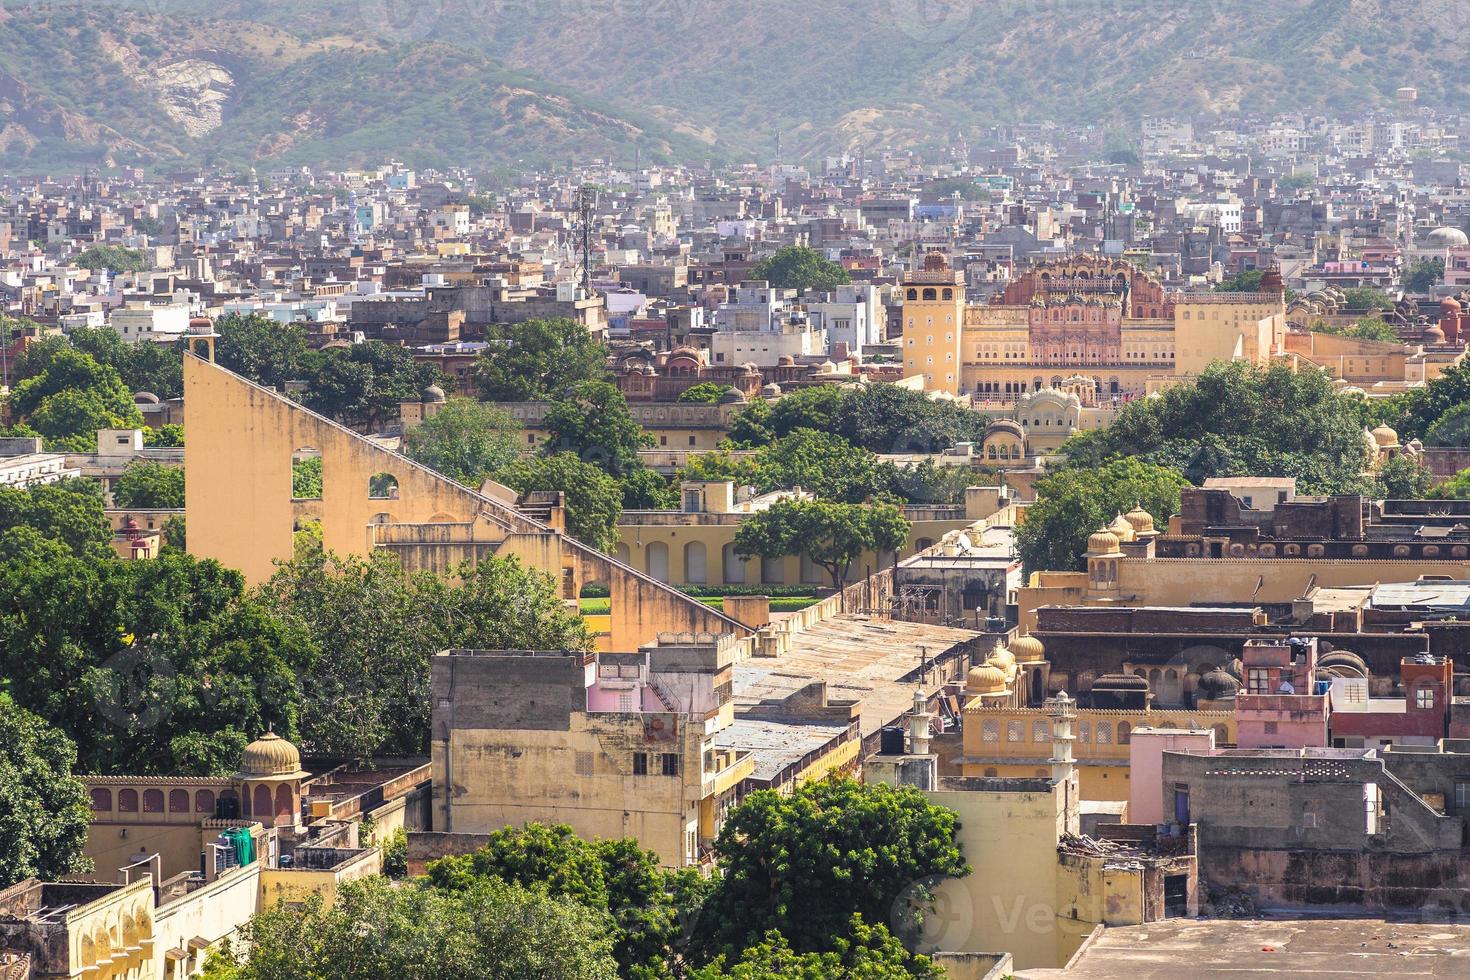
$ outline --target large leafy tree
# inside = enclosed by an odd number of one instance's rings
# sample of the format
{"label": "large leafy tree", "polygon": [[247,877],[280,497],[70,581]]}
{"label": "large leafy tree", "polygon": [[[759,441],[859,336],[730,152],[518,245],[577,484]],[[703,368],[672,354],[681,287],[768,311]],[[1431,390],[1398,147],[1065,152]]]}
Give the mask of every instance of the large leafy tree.
{"label": "large leafy tree", "polygon": [[755,267],[750,274],[751,279],[768,281],[775,288],[791,288],[804,292],[808,290],[831,291],[839,285],[851,282],[848,273],[839,265],[828,260],[810,247],[793,245],[784,247]]}
{"label": "large leafy tree", "polygon": [[901,896],[913,896],[915,883],[942,876],[957,876],[969,873],[955,838],[957,814],[931,802],[917,789],[862,784],[849,779],[830,779],[803,786],[790,795],[764,790],[750,794],[726,819],[715,846],[723,870],[717,887],[704,906],[702,924],[713,947],[736,951],[760,944],[770,931],[776,930],[799,952],[826,950],[850,928],[854,914],[869,923],[887,922]]}
{"label": "large leafy tree", "polygon": [[113,486],[113,497],[118,506],[125,508],[158,509],[182,509],[185,505],[185,492],[184,471],[181,467],[148,461],[135,461],[126,467]]}
{"label": "large leafy tree", "polygon": [[900,941],[881,924],[868,926],[859,915],[853,915],[846,934],[833,937],[831,951],[798,953],[778,930],[772,930],[758,943],[747,947],[737,954],[722,954],[714,963],[688,973],[688,980],[916,980],[941,980],[947,973],[924,955],[911,956]]}
{"label": "large leafy tree", "polygon": [[756,457],[757,486],[763,491],[801,487],[827,500],[856,504],[891,488],[891,474],[880,463],[875,453],[852,445],[840,436],[824,431],[801,429],[761,450]]}
{"label": "large leafy tree", "polygon": [[302,399],[307,407],[346,425],[373,432],[388,420],[397,417],[402,402],[420,399],[423,391],[432,385],[452,385],[451,381],[433,365],[416,362],[408,348],[376,341],[369,341],[346,348],[330,348],[316,355],[307,365],[306,390]]}
{"label": "large leafy tree", "polygon": [[521,458],[498,472],[495,479],[522,494],[538,491],[562,491],[565,496],[567,532],[584,543],[600,550],[611,552],[617,541],[617,525],[623,505],[623,491],[618,482],[598,467],[584,461],[573,453],[561,453]]}
{"label": "large leafy tree", "polygon": [[56,545],[41,551],[35,545],[0,563],[0,670],[14,699],[75,739],[84,771],[217,774],[230,770],[247,739],[271,726],[288,735],[294,733],[298,700],[293,665],[309,660],[308,638],[272,617],[246,595],[240,573],[171,550],[153,561],[123,561],[110,555],[68,556]]}
{"label": "large leafy tree", "polygon": [[521,828],[508,828],[491,833],[487,843],[472,854],[441,859],[429,865],[428,880],[439,887],[454,890],[469,889],[488,878],[547,891],[551,896],[569,898],[608,916],[614,932],[614,955],[625,977],[663,976],[681,957],[684,936],[681,919],[708,889],[708,883],[695,870],[670,871],[659,868],[657,856],[630,839],[589,842],[576,837],[569,826],[533,823]]}
{"label": "large leafy tree", "polygon": [[1071,467],[1099,467],[1107,461],[1131,456],[1175,468],[1194,484],[1214,476],[1263,476],[1296,477],[1299,490],[1309,493],[1366,493],[1371,487],[1363,475],[1368,463],[1362,430],[1364,418],[1361,401],[1334,391],[1330,379],[1320,372],[1297,372],[1282,364],[1266,368],[1239,363],[1210,365],[1194,382],[1172,386],[1160,395],[1127,404],[1108,427],[1075,435],[1062,447]]}
{"label": "large leafy tree", "polygon": [[404,438],[406,454],[411,458],[464,485],[478,488],[486,478],[515,459],[518,452],[519,425],[507,413],[469,398],[457,397],[448,400],[438,412],[407,432]]}
{"label": "large leafy tree", "polygon": [[447,891],[419,883],[396,885],[376,876],[342,885],[330,909],[318,895],[300,904],[280,903],[256,915],[243,930],[249,951],[243,962],[226,974],[236,980],[326,980],[345,976],[360,980],[527,978],[542,980],[614,980],[618,975],[605,916],[571,899],[551,896],[543,891],[488,878],[462,890]]}
{"label": "large leafy tree", "polygon": [[263,607],[313,641],[312,654],[298,669],[302,704],[302,746],[316,754],[364,758],[376,753],[419,753],[427,747],[429,713],[429,657],[447,648],[512,649],[586,649],[591,641],[580,618],[566,610],[551,579],[511,558],[493,558],[459,568],[452,579],[403,569],[395,557],[378,551],[367,558],[340,557],[307,547],[286,563],[258,590]]}
{"label": "large leafy tree", "polygon": [[116,331],[109,328],[76,329],[70,336],[70,343],[77,349],[92,356],[97,362],[111,367],[117,371],[127,389],[133,392],[149,391],[163,400],[182,396],[182,351],[173,344],[147,342],[131,343],[124,341]]}
{"label": "large leafy tree", "polygon": [[531,319],[499,328],[491,339],[491,345],[481,356],[475,370],[476,391],[482,400],[502,402],[554,400],[582,382],[605,380],[608,374],[606,347],[595,339],[584,326],[570,318]]}
{"label": "large leafy tree", "polygon": [[1421,387],[1411,389],[1401,397],[1390,402],[1382,417],[1398,431],[1401,441],[1421,437],[1432,444],[1457,446],[1470,444],[1459,441],[1470,428],[1466,423],[1466,409],[1461,407],[1470,402],[1470,370],[1460,364],[1447,369],[1437,377]]}
{"label": "large leafy tree", "polygon": [[731,446],[755,449],[805,428],[839,435],[854,445],[877,453],[933,453],[961,442],[980,442],[990,417],[949,402],[936,401],[922,393],[888,384],[826,385],[803,388],[782,397],[772,406],[763,401],[753,403],[735,417],[730,436]]}
{"label": "large leafy tree", "polygon": [[1444,280],[1445,265],[1442,257],[1420,260],[1412,263],[1404,270],[1401,280],[1404,290],[1410,293],[1426,294]]}
{"label": "large leafy tree", "polygon": [[142,426],[142,418],[116,370],[81,351],[67,347],[50,352],[45,358],[43,369],[17,384],[9,399],[10,411],[45,438],[49,449],[65,451],[87,451],[95,449],[96,431],[101,428],[136,428]]}
{"label": "large leafy tree", "polygon": [[85,787],[71,774],[76,760],[76,747],[65,735],[34,714],[19,708],[9,696],[0,692],[0,889],[32,876],[52,880],[85,870],[87,862],[82,856],[91,814]]}
{"label": "large leafy tree", "polygon": [[716,404],[727,391],[731,390],[729,386],[713,382],[700,382],[683,391],[676,400],[682,403]]}
{"label": "large leafy tree", "polygon": [[653,446],[653,441],[632,417],[625,398],[615,385],[599,380],[578,383],[551,405],[543,419],[549,438],[548,453],[570,452],[616,477],[639,467],[638,450]]}
{"label": "large leafy tree", "polygon": [[105,553],[112,536],[111,527],[104,510],[104,501],[100,486],[94,481],[73,478],[21,490],[0,486],[0,536],[12,529],[29,528],[40,537],[60,542],[74,555]]}
{"label": "large leafy tree", "polygon": [[147,252],[118,245],[93,245],[82,252],[74,260],[78,266],[92,270],[102,269],[114,274],[125,272],[147,271],[153,264]]}
{"label": "large leafy tree", "polygon": [[281,323],[260,314],[228,314],[215,319],[214,329],[220,336],[216,346],[216,360],[218,364],[257,383],[283,389],[286,382],[304,378],[308,362],[313,357],[302,325],[294,323]]}
{"label": "large leafy tree", "polygon": [[754,557],[773,558],[803,554],[828,572],[834,589],[841,588],[853,562],[866,552],[896,551],[906,539],[911,526],[896,505],[885,503],[867,505],[791,499],[783,499],[743,521],[734,540],[736,553],[743,559]]}
{"label": "large leafy tree", "polygon": [[1141,506],[1160,522],[1179,510],[1180,490],[1190,485],[1176,470],[1132,458],[1113,461],[1096,468],[1068,467],[1046,475],[1036,482],[1037,501],[1027,508],[1026,517],[1016,535],[1020,553],[1027,571],[1081,569],[1090,533],[1136,506]]}

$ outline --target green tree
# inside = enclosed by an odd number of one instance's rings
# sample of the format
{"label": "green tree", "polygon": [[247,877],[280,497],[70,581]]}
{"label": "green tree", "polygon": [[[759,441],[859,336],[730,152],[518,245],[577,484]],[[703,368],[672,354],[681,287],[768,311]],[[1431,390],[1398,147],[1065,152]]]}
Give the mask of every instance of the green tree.
{"label": "green tree", "polygon": [[180,467],[157,462],[135,461],[126,467],[113,486],[113,499],[119,507],[131,509],[182,509],[185,504],[184,469]]}
{"label": "green tree", "polygon": [[367,758],[376,753],[415,754],[427,749],[429,712],[429,658],[444,648],[585,650],[591,643],[581,618],[566,610],[551,579],[511,558],[491,558],[455,570],[452,578],[404,570],[394,556],[378,551],[366,558],[337,556],[305,547],[257,591],[262,606],[277,619],[312,639],[312,655],[298,667],[302,703],[301,737],[304,748],[321,755]]}
{"label": "green tree", "polygon": [[136,272],[147,271],[153,267],[153,263],[146,252],[117,245],[94,245],[80,253],[73,262],[80,267],[95,270],[104,269],[114,275],[125,272]]}
{"label": "green tree", "polygon": [[44,561],[19,559],[0,561],[0,672],[16,702],[59,728],[76,742],[83,771],[102,773],[220,774],[231,771],[246,740],[272,726],[288,738],[294,733],[298,700],[294,665],[308,661],[308,639],[271,616],[246,596],[240,573],[168,549],[153,561],[123,561],[109,554],[77,558],[54,553]]}
{"label": "green tree", "polygon": [[553,402],[545,414],[543,423],[548,433],[547,453],[573,453],[616,477],[639,466],[638,451],[653,446],[653,440],[631,416],[625,397],[615,385],[598,380],[576,384],[561,398]]}
{"label": "green tree", "polygon": [[91,356],[99,363],[115,369],[130,392],[149,392],[163,399],[182,397],[182,351],[177,345],[152,342],[128,343],[112,328],[88,328],[73,331],[69,338],[70,344],[76,349]]}
{"label": "green tree", "polygon": [[292,461],[292,496],[296,499],[321,499],[323,491],[323,465],[321,456],[310,456]]}
{"label": "green tree", "polygon": [[792,245],[784,247],[755,267],[748,278],[767,281],[775,288],[795,289],[803,293],[809,290],[825,292],[834,290],[838,285],[851,282],[848,273],[841,266],[826,259],[818,252],[808,247]]}
{"label": "green tree", "polygon": [[1193,484],[1215,476],[1259,476],[1296,477],[1300,492],[1319,494],[1369,492],[1368,482],[1362,476],[1368,462],[1362,431],[1364,416],[1361,400],[1337,392],[1322,372],[1295,372],[1285,364],[1264,368],[1238,362],[1211,365],[1192,383],[1171,386],[1158,397],[1139,400],[1125,406],[1108,427],[1078,434],[1067,441],[1062,450],[1072,468],[1099,467],[1111,460],[1131,456],[1179,470]]}
{"label": "green tree", "polygon": [[861,915],[853,915],[846,934],[834,937],[832,951],[798,953],[778,930],[770,930],[759,943],[743,949],[737,957],[722,954],[714,963],[688,973],[688,980],[916,980],[941,980],[947,974],[927,957],[910,955],[899,940],[882,925],[867,926]]}
{"label": "green tree", "polygon": [[824,431],[800,429],[759,451],[756,460],[757,485],[763,492],[801,487],[827,500],[848,503],[858,503],[891,489],[891,474],[880,465],[877,454],[854,446],[840,436]]}
{"label": "green tree", "polygon": [[1346,310],[1392,310],[1394,306],[1394,300],[1382,290],[1375,287],[1352,287],[1343,290]]}
{"label": "green tree", "polygon": [[0,487],[0,534],[15,528],[31,528],[41,537],[60,542],[75,555],[107,553],[112,537],[111,526],[106,516],[101,488],[96,482],[78,478],[69,478],[50,484],[21,489]]}
{"label": "green tree", "polygon": [[1426,294],[1444,281],[1445,265],[1442,256],[1413,262],[1403,271],[1401,282],[1404,290],[1409,293]]}
{"label": "green tree", "polygon": [[774,439],[784,438],[801,428],[837,434],[842,405],[851,392],[846,386],[832,385],[819,385],[799,389],[780,398],[771,406],[769,427]]}
{"label": "green tree", "polygon": [[726,442],[731,448],[740,449],[756,448],[767,444],[776,438],[770,426],[772,413],[771,405],[763,398],[758,398],[734,416]]}
{"label": "green tree", "polygon": [[489,878],[466,890],[450,892],[416,883],[394,885],[384,878],[375,877],[343,884],[330,908],[316,894],[300,904],[279,903],[257,914],[242,930],[249,952],[235,975],[236,980],[322,980],[351,977],[355,980],[530,978],[541,980],[614,980],[618,974],[611,950],[612,941],[605,917],[574,901]]}
{"label": "green tree", "polygon": [[46,358],[44,369],[17,384],[9,399],[10,411],[47,439],[47,445],[55,450],[82,452],[95,450],[97,430],[103,428],[137,428],[142,426],[142,418],[116,370],[98,362],[88,354],[67,347],[55,351]]}
{"label": "green tree", "polygon": [[1432,445],[1455,446],[1470,445],[1465,439],[1470,433],[1470,410],[1462,408],[1470,399],[1470,369],[1455,364],[1421,387],[1409,389],[1400,399],[1392,400],[1383,420],[1396,429],[1402,441],[1418,437]]}
{"label": "green tree", "polygon": [[407,431],[404,438],[406,454],[416,461],[464,485],[478,489],[485,479],[514,460],[518,454],[520,427],[508,413],[468,398],[449,398],[438,412]]}
{"label": "green tree", "polygon": [[736,554],[743,559],[758,557],[774,559],[804,553],[831,576],[833,590],[840,589],[854,561],[866,552],[897,551],[907,538],[911,526],[896,506],[884,503],[868,505],[785,499],[751,516],[741,524],[734,541]]}
{"label": "green tree", "polygon": [[146,448],[183,448],[185,435],[183,426],[179,424],[166,423],[158,429],[144,428],[144,442]]}
{"label": "green tree", "polygon": [[1355,339],[1394,343],[1400,343],[1397,333],[1392,327],[1376,315],[1360,319],[1350,326],[1346,327],[1331,326],[1319,320],[1310,327],[1313,332],[1343,336]]}
{"label": "green tree", "polygon": [[565,494],[566,524],[570,534],[589,546],[610,553],[617,541],[617,523],[622,511],[623,491],[617,481],[597,467],[582,461],[576,454],[564,453],[520,458],[496,474],[496,480],[522,494],[538,491],[560,491]]}
{"label": "green tree", "polygon": [[30,877],[53,880],[86,870],[89,863],[82,855],[92,811],[84,785],[73,776],[77,748],[65,735],[35,715],[18,707],[8,695],[0,692],[0,889]]}
{"label": "green tree", "polygon": [[798,952],[825,950],[849,929],[854,914],[871,923],[888,921],[901,897],[913,897],[915,919],[921,919],[924,901],[914,884],[941,876],[961,876],[969,873],[954,836],[958,818],[954,812],[930,802],[919,790],[828,778],[785,794],[768,790],[752,792],[727,818],[714,845],[723,873],[703,909],[701,924],[714,949],[739,950],[758,945],[771,930],[779,932]]}
{"label": "green tree", "polygon": [[1460,471],[1448,480],[1428,492],[1427,496],[1437,499],[1470,499],[1470,468]]}
{"label": "green tree", "polygon": [[1403,452],[1393,456],[1383,464],[1376,475],[1375,497],[1383,499],[1422,499],[1428,496],[1434,484],[1434,475],[1427,465],[1417,457]]}
{"label": "green tree", "polygon": [[1254,269],[1247,269],[1225,279],[1215,287],[1215,291],[1222,292],[1259,292],[1260,285],[1264,275],[1264,270]]}
{"label": "green tree", "polygon": [[346,348],[329,348],[307,361],[307,386],[301,401],[310,409],[348,426],[374,432],[388,420],[398,417],[402,402],[419,400],[429,386],[452,387],[452,382],[433,365],[416,362],[410,349],[377,341],[369,341]]}
{"label": "green tree", "polygon": [[608,376],[606,347],[595,339],[584,326],[571,319],[555,318],[531,320],[499,328],[491,338],[491,345],[481,356],[475,368],[476,389],[481,400],[505,402],[554,400],[580,383],[605,380]]}
{"label": "green tree", "polygon": [[680,504],[678,486],[648,467],[641,465],[625,473],[618,482],[622,493],[621,507],[625,510],[677,510]]}
{"label": "green tree", "polygon": [[679,395],[677,401],[683,403],[691,403],[714,404],[718,403],[724,394],[731,389],[728,385],[719,384],[714,382],[702,382],[688,388]]}
{"label": "green tree", "polygon": [[227,314],[214,320],[214,329],[220,336],[216,343],[216,363],[256,383],[283,390],[287,381],[303,379],[308,362],[313,356],[308,344],[304,328],[298,323],[282,323],[260,314]]}
{"label": "green tree", "polygon": [[681,955],[683,933],[680,919],[689,912],[687,902],[701,898],[708,887],[696,871],[667,871],[660,868],[656,853],[641,849],[635,839],[587,841],[577,838],[569,826],[532,823],[522,828],[508,828],[491,833],[488,843],[472,854],[435,860],[428,868],[428,880],[438,887],[454,890],[469,889],[488,877],[528,888],[544,889],[550,896],[571,899],[607,917],[614,927],[614,955],[624,977],[664,976]]}
{"label": "green tree", "polygon": [[1048,474],[1036,481],[1036,502],[1026,509],[1026,518],[1017,532],[1017,545],[1027,571],[1081,569],[1089,535],[1119,515],[1140,505],[1160,522],[1179,510],[1180,491],[1190,484],[1175,470],[1128,457],[1096,467],[1070,467]]}

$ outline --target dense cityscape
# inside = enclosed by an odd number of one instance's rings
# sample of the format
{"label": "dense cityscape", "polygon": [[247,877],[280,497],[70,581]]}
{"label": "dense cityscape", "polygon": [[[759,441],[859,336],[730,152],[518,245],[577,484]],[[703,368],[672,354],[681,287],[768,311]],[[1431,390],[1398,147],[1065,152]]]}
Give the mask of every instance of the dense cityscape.
{"label": "dense cityscape", "polygon": [[373,165],[106,158],[49,167],[31,156],[0,170],[0,979],[490,978],[751,980],[1371,974],[1453,976],[1470,949],[1470,119],[1404,86],[1362,113],[1156,114],[1109,126],[1044,121],[957,127],[921,143],[865,136],[833,150],[777,128],[760,156],[617,148],[558,163],[431,165],[385,146]]}

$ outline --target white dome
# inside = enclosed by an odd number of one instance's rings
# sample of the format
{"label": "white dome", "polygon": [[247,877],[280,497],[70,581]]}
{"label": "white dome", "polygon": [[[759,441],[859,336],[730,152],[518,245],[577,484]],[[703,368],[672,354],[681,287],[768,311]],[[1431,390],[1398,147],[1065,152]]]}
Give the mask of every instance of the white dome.
{"label": "white dome", "polygon": [[1425,244],[1434,247],[1454,247],[1470,245],[1470,236],[1458,228],[1447,226],[1432,230],[1425,238]]}

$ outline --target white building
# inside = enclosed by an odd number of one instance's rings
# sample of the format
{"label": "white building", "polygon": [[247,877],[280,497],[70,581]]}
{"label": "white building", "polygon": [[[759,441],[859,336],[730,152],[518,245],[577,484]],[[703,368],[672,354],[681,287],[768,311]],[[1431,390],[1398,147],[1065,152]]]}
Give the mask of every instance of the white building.
{"label": "white building", "polygon": [[827,336],[828,352],[832,353],[836,345],[845,344],[849,353],[861,353],[864,347],[882,342],[885,318],[878,288],[870,284],[842,284],[833,293],[819,294],[816,301],[807,303],[808,320],[814,328],[825,330]]}
{"label": "white building", "polygon": [[169,303],[155,306],[148,301],[127,301],[124,307],[113,311],[110,318],[110,325],[126,342],[171,342],[182,338],[187,332],[191,312],[188,303]]}

